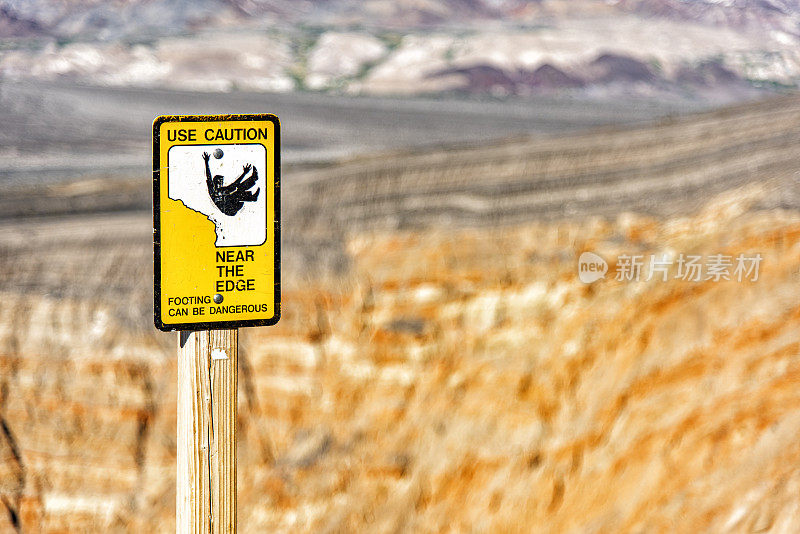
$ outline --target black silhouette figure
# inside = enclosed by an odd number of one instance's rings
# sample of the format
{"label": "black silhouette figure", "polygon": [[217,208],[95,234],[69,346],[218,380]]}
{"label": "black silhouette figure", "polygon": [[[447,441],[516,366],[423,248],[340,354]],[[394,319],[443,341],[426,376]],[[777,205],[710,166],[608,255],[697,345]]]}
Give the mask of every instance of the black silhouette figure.
{"label": "black silhouette figure", "polygon": [[[211,176],[209,162],[210,154],[203,152],[203,158],[205,162],[206,180],[210,197],[219,210],[228,216],[233,216],[243,207],[245,202],[256,201],[261,190],[257,188],[254,192],[248,190],[256,184],[258,177],[257,169],[249,164],[243,165],[243,172],[231,185],[223,186],[224,177],[220,175]],[[248,178],[244,177],[252,170],[251,174]]]}

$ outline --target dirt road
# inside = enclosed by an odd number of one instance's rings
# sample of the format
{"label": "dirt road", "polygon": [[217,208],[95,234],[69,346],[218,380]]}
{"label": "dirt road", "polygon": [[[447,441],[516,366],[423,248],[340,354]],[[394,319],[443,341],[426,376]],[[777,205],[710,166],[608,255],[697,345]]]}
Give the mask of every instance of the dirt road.
{"label": "dirt road", "polygon": [[237,92],[231,93],[196,93],[160,90],[99,88],[60,84],[0,81],[0,189],[10,185],[60,182],[78,177],[147,176],[150,164],[150,126],[156,115],[243,112],[274,112],[283,120],[282,153],[284,163],[319,161],[382,150],[465,142],[476,142],[529,133],[553,133],[575,131],[610,124],[630,124],[701,108],[700,104],[682,101],[666,102],[639,100],[593,102],[567,99],[539,98],[523,101],[433,100],[417,99],[361,98],[311,93],[270,94]]}

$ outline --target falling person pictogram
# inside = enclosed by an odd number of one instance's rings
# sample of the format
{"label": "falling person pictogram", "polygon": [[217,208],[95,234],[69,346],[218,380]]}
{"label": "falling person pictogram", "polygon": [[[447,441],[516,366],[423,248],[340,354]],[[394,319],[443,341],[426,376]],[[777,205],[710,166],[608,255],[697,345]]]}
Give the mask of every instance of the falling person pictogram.
{"label": "falling person pictogram", "polygon": [[[224,176],[215,174],[212,178],[209,163],[210,155],[204,151],[203,156],[205,164],[206,181],[210,197],[219,210],[226,215],[233,216],[239,212],[246,202],[256,201],[261,190],[257,188],[254,192],[249,190],[256,184],[258,178],[258,170],[249,163],[244,165],[242,174],[230,185],[224,186]],[[249,172],[250,176],[246,178]]]}

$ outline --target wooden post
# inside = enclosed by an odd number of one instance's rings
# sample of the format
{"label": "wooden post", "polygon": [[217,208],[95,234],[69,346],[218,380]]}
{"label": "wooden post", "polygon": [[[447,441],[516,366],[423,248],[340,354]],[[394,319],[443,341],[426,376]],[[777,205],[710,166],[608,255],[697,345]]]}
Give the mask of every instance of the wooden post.
{"label": "wooden post", "polygon": [[234,329],[191,332],[180,332],[178,358],[177,522],[176,529],[178,534],[215,534],[236,532],[236,427],[237,391],[238,331]]}

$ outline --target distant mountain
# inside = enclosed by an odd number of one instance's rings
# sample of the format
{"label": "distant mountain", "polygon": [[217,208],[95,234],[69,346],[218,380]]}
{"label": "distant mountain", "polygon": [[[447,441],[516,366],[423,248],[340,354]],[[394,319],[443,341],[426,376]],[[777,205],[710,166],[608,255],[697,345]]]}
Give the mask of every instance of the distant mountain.
{"label": "distant mountain", "polygon": [[[122,0],[107,2],[88,0],[68,0],[57,2],[49,0],[0,0],[0,37],[23,37],[54,36],[64,39],[98,39],[112,41],[123,38],[156,36],[180,33],[208,24],[216,25],[218,20],[232,12],[232,8],[220,0]],[[20,28],[20,20],[25,26]]]}
{"label": "distant mountain", "polygon": [[754,30],[780,30],[796,36],[800,34],[800,0],[623,0],[619,0],[618,7],[623,10],[643,15],[683,20],[704,24]]}
{"label": "distant mountain", "polygon": [[107,40],[155,35],[178,34],[198,29],[208,29],[227,24],[236,19],[246,23],[298,24],[381,27],[399,29],[448,27],[454,25],[478,25],[482,22],[508,24],[553,22],[564,18],[628,13],[640,16],[689,21],[707,25],[754,30],[779,30],[795,36],[800,35],[800,0],[454,0],[142,0],[119,0],[108,2],[93,0],[0,0],[0,37],[56,35],[62,38],[96,38]]}
{"label": "distant mountain", "polygon": [[532,70],[525,69],[505,70],[491,65],[481,64],[468,67],[443,69],[428,76],[433,79],[459,77],[461,81],[452,84],[452,90],[464,93],[501,95],[543,93],[593,88],[627,89],[627,92],[637,92],[644,88],[649,92],[656,89],[664,93],[691,90],[703,91],[709,88],[743,91],[748,87],[746,81],[717,61],[707,60],[696,65],[684,64],[677,67],[672,77],[665,77],[650,65],[633,57],[610,53],[604,53],[591,61],[574,66],[568,71],[546,63]]}
{"label": "distant mountain", "polygon": [[0,50],[0,78],[69,79],[104,85],[162,86],[207,91],[251,90],[262,91],[320,90],[356,94],[427,94],[451,91],[500,96],[559,92],[605,94],[610,92],[661,94],[678,92],[745,95],[751,90],[798,87],[800,79],[800,0],[232,0],[0,0],[0,39],[8,40]]}
{"label": "distant mountain", "polygon": [[0,37],[23,38],[33,36],[40,36],[47,33],[45,29],[34,19],[26,18],[7,6],[0,5]]}

